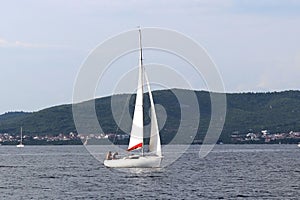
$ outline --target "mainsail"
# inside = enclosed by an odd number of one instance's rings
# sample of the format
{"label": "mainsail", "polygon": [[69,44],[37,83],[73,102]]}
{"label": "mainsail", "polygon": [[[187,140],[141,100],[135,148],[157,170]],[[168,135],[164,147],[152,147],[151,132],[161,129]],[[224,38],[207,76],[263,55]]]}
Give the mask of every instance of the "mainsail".
{"label": "mainsail", "polygon": [[139,37],[140,51],[139,68],[138,85],[136,97],[135,107],[131,132],[129,145],[127,150],[130,151],[138,148],[142,148],[143,146],[143,96],[143,80],[144,76],[143,67],[142,48],[141,41],[141,30],[139,30]]}

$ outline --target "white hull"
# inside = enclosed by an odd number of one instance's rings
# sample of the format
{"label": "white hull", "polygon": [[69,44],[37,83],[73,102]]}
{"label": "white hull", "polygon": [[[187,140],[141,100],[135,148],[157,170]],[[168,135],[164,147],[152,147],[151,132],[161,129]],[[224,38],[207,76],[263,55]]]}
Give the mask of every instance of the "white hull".
{"label": "white hull", "polygon": [[300,143],[299,142],[298,147],[300,147]]}
{"label": "white hull", "polygon": [[20,148],[24,147],[24,145],[22,144],[18,144],[17,147]]}
{"label": "white hull", "polygon": [[106,167],[117,168],[156,168],[160,167],[162,157],[156,156],[128,156],[130,157],[126,157],[119,159],[110,160],[106,160],[105,159],[104,164]]}

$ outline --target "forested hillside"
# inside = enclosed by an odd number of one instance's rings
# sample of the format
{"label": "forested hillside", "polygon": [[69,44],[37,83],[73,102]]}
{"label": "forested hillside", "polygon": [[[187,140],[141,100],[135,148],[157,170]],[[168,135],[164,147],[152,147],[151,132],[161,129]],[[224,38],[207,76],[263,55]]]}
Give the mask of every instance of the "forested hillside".
{"label": "forested hillside", "polygon": [[[257,132],[267,128],[271,132],[277,132],[300,131],[300,91],[285,91],[283,92],[257,93],[241,93],[227,94],[227,114],[223,131],[222,130],[221,140],[227,142],[230,140],[230,135],[235,131],[242,133],[246,133],[249,131]],[[74,123],[72,113],[72,105],[61,105],[30,113],[18,112],[11,112],[0,115],[0,133],[18,134],[21,125],[25,134],[30,135],[57,135],[61,133],[77,132]],[[154,102],[163,106],[167,114],[167,118],[161,133],[162,140],[165,141],[171,140],[179,127],[181,114],[179,103],[172,90],[153,91]],[[114,133],[117,131],[122,134],[118,128],[112,116],[111,107],[111,97],[96,99],[95,106],[99,122],[102,128],[105,133]],[[204,91],[175,90],[184,94],[195,92],[198,99],[201,118],[196,139],[202,139],[206,132],[211,115],[211,107],[209,93]],[[114,100],[122,102],[129,99],[129,111],[132,116],[134,105],[135,95],[124,94],[115,96]],[[145,118],[145,124],[149,123],[149,116],[146,112]],[[148,113],[149,102],[145,102],[146,111]],[[192,108],[190,108],[191,112],[199,112]],[[125,109],[121,104],[119,109]],[[191,124],[193,124],[193,119],[189,119]],[[191,131],[196,128],[191,125]],[[128,125],[127,130],[131,129]]]}

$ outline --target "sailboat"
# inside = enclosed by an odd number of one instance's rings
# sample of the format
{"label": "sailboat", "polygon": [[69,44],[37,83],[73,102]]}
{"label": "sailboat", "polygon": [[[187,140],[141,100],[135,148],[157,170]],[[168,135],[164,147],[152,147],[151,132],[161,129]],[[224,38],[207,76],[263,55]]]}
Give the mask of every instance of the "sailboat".
{"label": "sailboat", "polygon": [[[141,33],[141,29],[139,29],[139,47],[140,51],[139,66],[138,86],[136,96],[135,106],[131,131],[130,135],[130,139],[127,151],[130,152],[137,150],[141,150],[141,154],[134,154],[121,158],[111,158],[111,155],[108,155],[104,162],[105,167],[120,168],[155,168],[160,167],[163,156],[162,155],[160,138],[158,124],[154,104],[152,93],[150,87],[149,81],[144,69],[143,62],[142,46]],[[144,80],[146,80],[146,85],[148,90],[150,103],[151,121],[151,126],[149,146],[149,152],[144,152],[144,141],[143,143],[144,135],[143,104]]]}
{"label": "sailboat", "polygon": [[84,145],[86,146],[88,143],[88,137],[87,135],[83,144]]}
{"label": "sailboat", "polygon": [[19,148],[25,147],[24,146],[24,144],[22,142],[23,136],[22,132],[22,128],[21,126],[20,135],[20,143],[16,146]]}

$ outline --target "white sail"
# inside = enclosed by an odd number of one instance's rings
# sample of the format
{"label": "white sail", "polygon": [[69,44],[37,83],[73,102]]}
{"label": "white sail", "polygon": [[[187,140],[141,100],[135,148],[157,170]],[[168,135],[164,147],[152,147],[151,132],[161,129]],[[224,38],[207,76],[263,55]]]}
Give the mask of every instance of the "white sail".
{"label": "white sail", "polygon": [[146,84],[148,89],[150,101],[151,111],[151,126],[150,137],[149,148],[149,152],[156,154],[158,156],[162,156],[161,149],[161,145],[159,131],[157,119],[153,98],[149,82],[148,78],[146,73],[145,72]]}
{"label": "white sail", "polygon": [[133,118],[133,122],[131,131],[130,136],[130,140],[128,148],[128,151],[143,147],[143,73],[142,53],[141,38],[141,32],[139,29],[139,37],[140,51],[139,68],[138,85],[136,97],[135,108]]}

